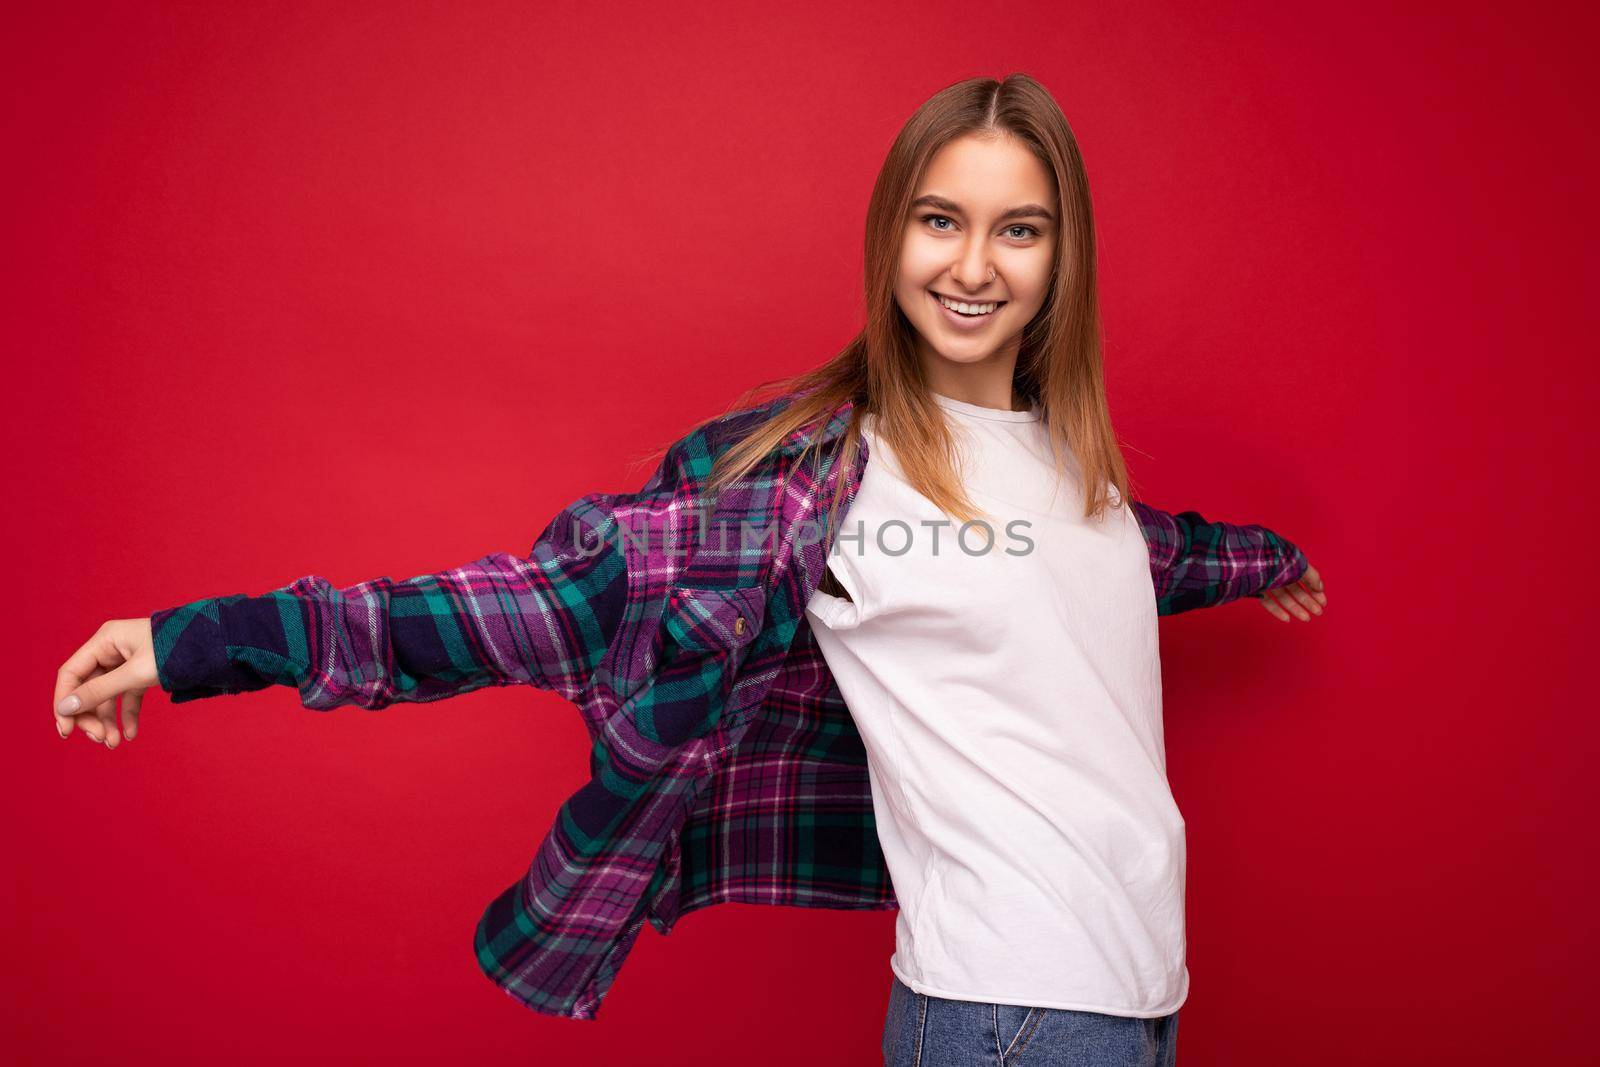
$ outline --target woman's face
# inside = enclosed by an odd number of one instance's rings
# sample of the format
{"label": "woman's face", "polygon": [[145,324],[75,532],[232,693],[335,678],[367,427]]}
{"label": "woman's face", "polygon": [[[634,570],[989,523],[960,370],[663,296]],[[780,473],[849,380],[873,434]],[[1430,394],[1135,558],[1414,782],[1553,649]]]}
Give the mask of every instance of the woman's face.
{"label": "woman's face", "polygon": [[[1059,213],[1052,174],[1029,150],[1012,137],[984,138],[969,134],[947,144],[932,158],[910,208],[894,289],[897,302],[917,332],[921,357],[970,364],[1009,356],[1014,362],[1022,331],[1043,305],[1054,263]],[[966,315],[942,305],[939,295],[969,304]]]}

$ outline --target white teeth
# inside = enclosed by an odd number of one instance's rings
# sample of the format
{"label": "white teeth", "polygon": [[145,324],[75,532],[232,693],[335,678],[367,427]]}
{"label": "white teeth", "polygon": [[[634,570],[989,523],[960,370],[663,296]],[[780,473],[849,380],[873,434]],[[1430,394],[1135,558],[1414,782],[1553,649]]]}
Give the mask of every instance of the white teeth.
{"label": "white teeth", "polygon": [[961,313],[971,315],[978,315],[990,313],[997,309],[1000,303],[994,302],[979,304],[972,304],[954,301],[950,300],[939,294],[935,293],[936,298],[946,307]]}

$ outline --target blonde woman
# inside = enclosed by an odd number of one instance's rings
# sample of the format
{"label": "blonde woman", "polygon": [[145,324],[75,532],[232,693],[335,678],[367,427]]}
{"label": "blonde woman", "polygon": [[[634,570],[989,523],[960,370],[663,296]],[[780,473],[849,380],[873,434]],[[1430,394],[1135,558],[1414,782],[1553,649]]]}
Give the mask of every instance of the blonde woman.
{"label": "blonde woman", "polygon": [[158,684],[174,703],[289,684],[311,709],[437,700],[491,685],[527,684],[561,693],[579,707],[592,739],[591,780],[563,804],[526,873],[489,903],[474,931],[482,971],[520,1004],[547,1014],[593,1020],[646,920],[664,935],[687,912],[725,901],[817,907],[898,909],[882,1047],[886,1064],[1172,1064],[1185,996],[1184,823],[1166,782],[1156,617],[1252,596],[1282,622],[1324,613],[1324,583],[1297,546],[1263,526],[1215,522],[1134,502],[1103,389],[1091,199],[1078,146],[1057,104],[1036,81],[1021,74],[957,83],[924,102],[899,133],[873,191],[866,230],[866,328],[825,365],[754,391],[675,441],[640,491],[587,494],[557,514],[524,557],[498,552],[444,573],[337,588],[314,574],[264,594],[213,597],[106,624],[62,666],[55,688],[57,728],[113,747],[137,735],[142,692]]}

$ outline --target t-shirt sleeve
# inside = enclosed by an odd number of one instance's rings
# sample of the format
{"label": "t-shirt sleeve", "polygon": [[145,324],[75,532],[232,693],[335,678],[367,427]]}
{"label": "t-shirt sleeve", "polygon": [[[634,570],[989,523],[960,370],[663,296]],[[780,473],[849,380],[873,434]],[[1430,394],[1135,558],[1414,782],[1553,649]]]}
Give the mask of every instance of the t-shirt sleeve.
{"label": "t-shirt sleeve", "polygon": [[848,599],[818,589],[808,604],[807,610],[817,621],[831,629],[841,630],[854,628],[871,616],[874,609],[870,591],[859,566],[848,554],[835,550],[830,553],[827,560],[828,570],[849,595]]}

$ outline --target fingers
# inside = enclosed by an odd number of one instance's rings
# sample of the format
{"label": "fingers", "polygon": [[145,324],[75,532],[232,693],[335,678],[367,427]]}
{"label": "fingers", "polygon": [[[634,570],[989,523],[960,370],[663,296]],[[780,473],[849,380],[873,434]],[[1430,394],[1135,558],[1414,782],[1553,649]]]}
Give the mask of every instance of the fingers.
{"label": "fingers", "polygon": [[138,727],[139,716],[144,690],[135,690],[124,695],[122,699],[122,709],[123,733],[126,740],[131,741],[136,735]]}
{"label": "fingers", "polygon": [[[103,625],[59,668],[52,705],[58,718],[58,728],[69,724],[62,721],[86,709],[91,701],[80,694],[77,704],[61,702],[71,697],[84,682],[105,670],[115,666],[123,660],[108,638],[108,623]],[[104,698],[97,696],[96,701]]]}
{"label": "fingers", "polygon": [[97,743],[103,743],[103,725],[99,720],[93,709],[80,713],[73,717],[76,728],[84,734],[88,739]]}
{"label": "fingers", "polygon": [[1279,606],[1275,595],[1276,590],[1268,590],[1257,594],[1257,598],[1268,612],[1282,621],[1289,621],[1289,616],[1283,608]]}
{"label": "fingers", "polygon": [[1290,622],[1291,615],[1303,621],[1310,621],[1312,614],[1322,615],[1323,611],[1318,595],[1302,589],[1295,585],[1290,585],[1267,590],[1257,595],[1265,608],[1281,621]]}
{"label": "fingers", "polygon": [[1324,583],[1320,574],[1315,568],[1308,565],[1297,582],[1291,586],[1296,597],[1317,614],[1323,613],[1318,608],[1325,607],[1328,601]]}
{"label": "fingers", "polygon": [[1324,591],[1323,581],[1318,571],[1309,564],[1299,580],[1309,589],[1316,592]]}
{"label": "fingers", "polygon": [[94,708],[99,715],[101,706],[109,702],[114,726],[115,698],[136,688],[142,688],[144,684],[135,663],[122,661],[119,656],[113,663],[104,665],[109,668],[99,673],[93,673],[68,696],[68,701],[75,697],[79,700],[81,709]]}
{"label": "fingers", "polygon": [[[88,739],[97,743],[104,743],[104,731],[94,708],[86,708],[67,717],[69,734],[74,729],[84,734]],[[105,668],[96,665],[82,681],[86,682],[105,673]]]}
{"label": "fingers", "polygon": [[89,675],[76,675],[68,665],[63,665],[58,671],[53,697],[52,706],[58,730],[64,738],[69,736],[73,729],[76,709],[68,711],[69,705],[63,704],[63,700],[77,688]]}
{"label": "fingers", "polygon": [[[1322,604],[1325,599],[1321,594],[1317,594],[1298,585],[1285,586],[1285,592],[1292,601],[1300,605],[1304,610],[1316,615],[1324,614]],[[1301,616],[1308,619],[1310,616]]]}
{"label": "fingers", "polygon": [[[118,746],[125,735],[130,738],[136,733],[143,691],[159,682],[148,619],[108,620],[59,668],[53,696],[53,713],[59,735],[68,739],[75,728],[112,749]],[[117,698],[123,698],[123,725],[118,725]]]}
{"label": "fingers", "polygon": [[[68,717],[68,738],[75,728],[92,741],[103,744],[109,749],[117,748],[126,735],[125,729],[120,729],[117,720],[117,696],[114,692],[109,698]],[[143,690],[125,692],[122,696],[124,722],[136,725],[139,707],[142,700]],[[91,692],[90,684],[114,684],[117,671],[108,671],[103,667],[95,666],[78,690],[79,694]],[[132,710],[131,719],[129,713],[130,706]]]}
{"label": "fingers", "polygon": [[102,727],[104,742],[109,749],[115,749],[120,741],[120,732],[117,725],[116,704],[116,698],[114,697],[97,705],[94,710],[94,715],[99,721]]}
{"label": "fingers", "polygon": [[1287,587],[1278,587],[1259,594],[1263,604],[1269,612],[1282,621],[1290,622],[1290,613],[1304,621],[1309,621],[1310,615],[1291,597],[1287,594]]}

